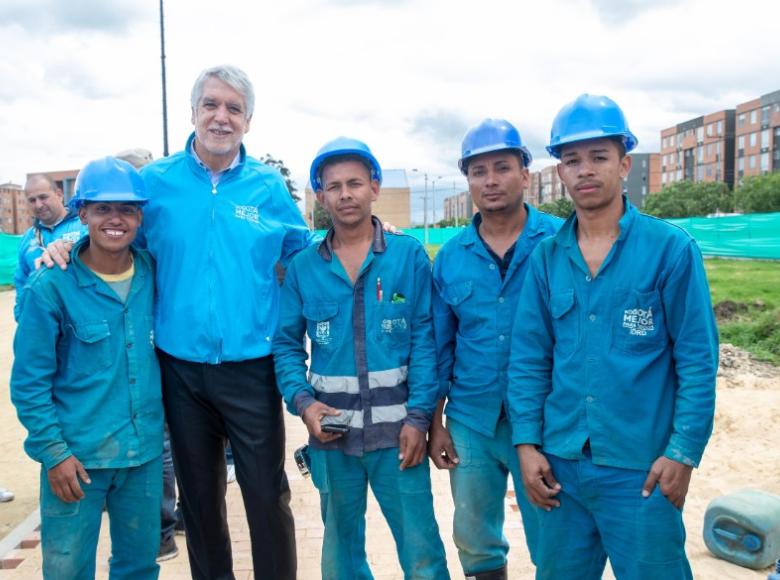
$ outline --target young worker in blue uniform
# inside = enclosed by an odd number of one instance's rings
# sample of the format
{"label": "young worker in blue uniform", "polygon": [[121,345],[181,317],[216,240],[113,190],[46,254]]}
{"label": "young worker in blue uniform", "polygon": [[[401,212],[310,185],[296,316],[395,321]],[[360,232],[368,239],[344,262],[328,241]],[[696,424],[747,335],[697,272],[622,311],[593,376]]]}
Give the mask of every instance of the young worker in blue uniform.
{"label": "young worker in blue uniform", "polygon": [[[523,492],[516,455],[512,446],[506,411],[507,369],[512,322],[519,294],[526,274],[529,255],[541,240],[556,232],[562,220],[540,212],[523,202],[523,189],[528,186],[531,157],[516,128],[504,120],[486,119],[465,134],[459,166],[467,178],[472,199],[479,210],[470,226],[446,244],[436,256],[433,272],[435,285],[434,304],[435,330],[439,361],[440,402],[431,427],[429,451],[437,468],[449,469],[454,505],[454,538],[465,575],[482,580],[505,580],[508,544],[503,532],[507,478],[512,474],[528,545],[533,560],[536,535],[536,514]],[[442,424],[442,410],[446,399],[447,427]]]}
{"label": "young worker in blue uniform", "polygon": [[693,577],[684,549],[685,535],[681,512],[693,468],[698,465],[712,430],[718,357],[718,339],[703,262],[694,240],[684,231],[661,220],[641,214],[622,193],[622,183],[632,167],[629,153],[637,143],[618,104],[606,97],[585,94],[563,107],[554,120],[548,152],[560,160],[557,170],[577,209],[554,238],[543,241],[533,255],[515,319],[509,374],[509,400],[513,434],[529,499],[541,508],[536,578],[601,578],[607,556],[618,579],[685,579]]}
{"label": "young worker in blue uniform", "polygon": [[14,313],[15,320],[19,320],[24,286],[29,276],[36,268],[36,262],[48,244],[57,239],[63,239],[73,243],[86,233],[86,227],[81,222],[76,211],[65,208],[63,194],[52,177],[42,174],[28,176],[25,186],[25,197],[35,217],[32,225],[23,235],[19,245],[17,266],[14,276],[14,283],[16,290]]}
{"label": "young worker in blue uniform", "polygon": [[[310,177],[319,201],[330,214],[334,224],[324,241],[301,252],[290,264],[282,291],[279,325],[274,342],[277,382],[290,411],[301,416],[310,433],[311,476],[319,491],[325,530],[322,555],[322,577],[327,580],[372,579],[365,553],[365,518],[367,485],[372,488],[394,536],[406,579],[448,579],[445,556],[433,510],[429,468],[426,459],[426,434],[436,402],[435,353],[431,315],[431,277],[429,260],[422,245],[411,237],[384,234],[380,221],[371,214],[372,202],[378,198],[382,170],[366,144],[342,136],[324,145],[311,165]],[[303,338],[307,332],[311,341],[311,363],[308,378]]]}
{"label": "young worker in blue uniform", "polygon": [[11,396],[21,422],[29,432],[24,446],[30,457],[42,464],[40,488],[41,528],[44,578],[81,580],[94,578],[97,543],[103,506],[107,505],[112,539],[111,578],[133,580],[158,578],[159,568],[155,561],[159,546],[162,473],[163,411],[159,368],[154,350],[152,318],[154,293],[153,262],[146,252],[129,248],[143,217],[141,206],[148,200],[143,181],[131,164],[109,157],[88,163],[77,176],[75,205],[89,232],[73,247],[72,264],[67,271],[45,268],[34,273],[28,284],[14,345],[15,358],[11,381]]}

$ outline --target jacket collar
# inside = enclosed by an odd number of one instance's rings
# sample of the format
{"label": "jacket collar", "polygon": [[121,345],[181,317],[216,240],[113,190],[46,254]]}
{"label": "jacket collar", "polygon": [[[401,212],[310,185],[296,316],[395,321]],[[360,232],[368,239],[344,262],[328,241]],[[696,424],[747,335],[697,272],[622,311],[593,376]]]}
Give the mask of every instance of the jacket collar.
{"label": "jacket collar", "polygon": [[[577,216],[575,211],[564,223],[555,238],[556,243],[565,247],[571,247],[577,245]],[[624,212],[618,223],[620,231],[617,240],[619,241],[624,240],[639,214],[638,210],[630,201],[626,195],[622,195],[624,206]]]}
{"label": "jacket collar", "polygon": [[[386,248],[386,242],[382,223],[377,217],[372,215],[371,217],[373,229],[373,234],[372,249],[374,253],[383,253]],[[324,240],[319,244],[318,251],[319,255],[325,260],[330,262],[333,256],[332,241],[335,232],[334,228],[330,228]]]}

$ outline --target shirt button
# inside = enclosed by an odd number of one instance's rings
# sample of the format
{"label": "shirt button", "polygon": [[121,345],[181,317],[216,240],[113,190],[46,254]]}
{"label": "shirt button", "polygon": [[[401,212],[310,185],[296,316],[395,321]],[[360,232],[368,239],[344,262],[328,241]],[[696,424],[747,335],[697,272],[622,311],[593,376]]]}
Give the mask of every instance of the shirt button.
{"label": "shirt button", "polygon": [[592,281],[592,277],[590,275],[586,275],[585,280],[588,282]]}
{"label": "shirt button", "polygon": [[131,342],[132,343],[127,343],[126,347],[129,349],[131,349],[133,347],[133,343]]}
{"label": "shirt button", "polygon": [[500,335],[499,337],[499,341],[503,341],[505,340],[505,336],[504,335]]}
{"label": "shirt button", "polygon": [[496,269],[496,265],[491,263],[489,266],[489,269],[493,270]]}
{"label": "shirt button", "polygon": [[590,314],[588,318],[592,322],[596,320],[596,315],[594,314]]}
{"label": "shirt button", "polygon": [[588,396],[586,397],[586,401],[587,403],[591,403],[596,399],[592,396]]}
{"label": "shirt button", "polygon": [[505,299],[503,296],[501,297],[499,297],[498,302],[500,303],[504,303]]}

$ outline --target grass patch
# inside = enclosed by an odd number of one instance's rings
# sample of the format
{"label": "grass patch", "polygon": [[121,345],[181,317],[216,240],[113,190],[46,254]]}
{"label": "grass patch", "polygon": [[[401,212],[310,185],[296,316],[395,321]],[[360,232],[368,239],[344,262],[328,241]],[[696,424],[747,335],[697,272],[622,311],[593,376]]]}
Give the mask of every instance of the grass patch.
{"label": "grass patch", "polygon": [[15,287],[11,284],[0,284],[0,292],[13,290],[14,288]]}
{"label": "grass patch", "polygon": [[705,264],[711,289],[712,302],[718,317],[718,325],[722,342],[729,342],[752,353],[757,358],[780,366],[780,263],[767,261],[708,259]]}

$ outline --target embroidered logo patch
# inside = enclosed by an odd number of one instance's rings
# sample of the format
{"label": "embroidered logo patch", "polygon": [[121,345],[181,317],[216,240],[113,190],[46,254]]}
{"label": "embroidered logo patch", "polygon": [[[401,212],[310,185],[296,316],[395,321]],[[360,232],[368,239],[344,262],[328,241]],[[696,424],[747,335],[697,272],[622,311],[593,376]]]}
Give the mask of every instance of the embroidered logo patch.
{"label": "embroidered logo patch", "polygon": [[637,308],[624,310],[622,326],[629,330],[630,334],[636,336],[645,336],[650,332],[655,331],[652,308],[645,309]]}
{"label": "embroidered logo patch", "polygon": [[316,323],[315,338],[315,343],[322,345],[326,345],[330,343],[332,339],[330,333],[330,321],[321,321]]}
{"label": "embroidered logo patch", "polygon": [[405,318],[398,318],[394,319],[383,319],[381,322],[381,331],[384,333],[390,334],[396,331],[405,330],[408,326]]}
{"label": "embroidered logo patch", "polygon": [[259,212],[257,207],[253,206],[246,206],[236,205],[234,213],[235,217],[255,224],[259,224]]}
{"label": "embroidered logo patch", "polygon": [[68,232],[63,235],[62,238],[63,241],[68,242],[74,243],[80,239],[81,237],[81,233],[77,231],[73,232]]}

